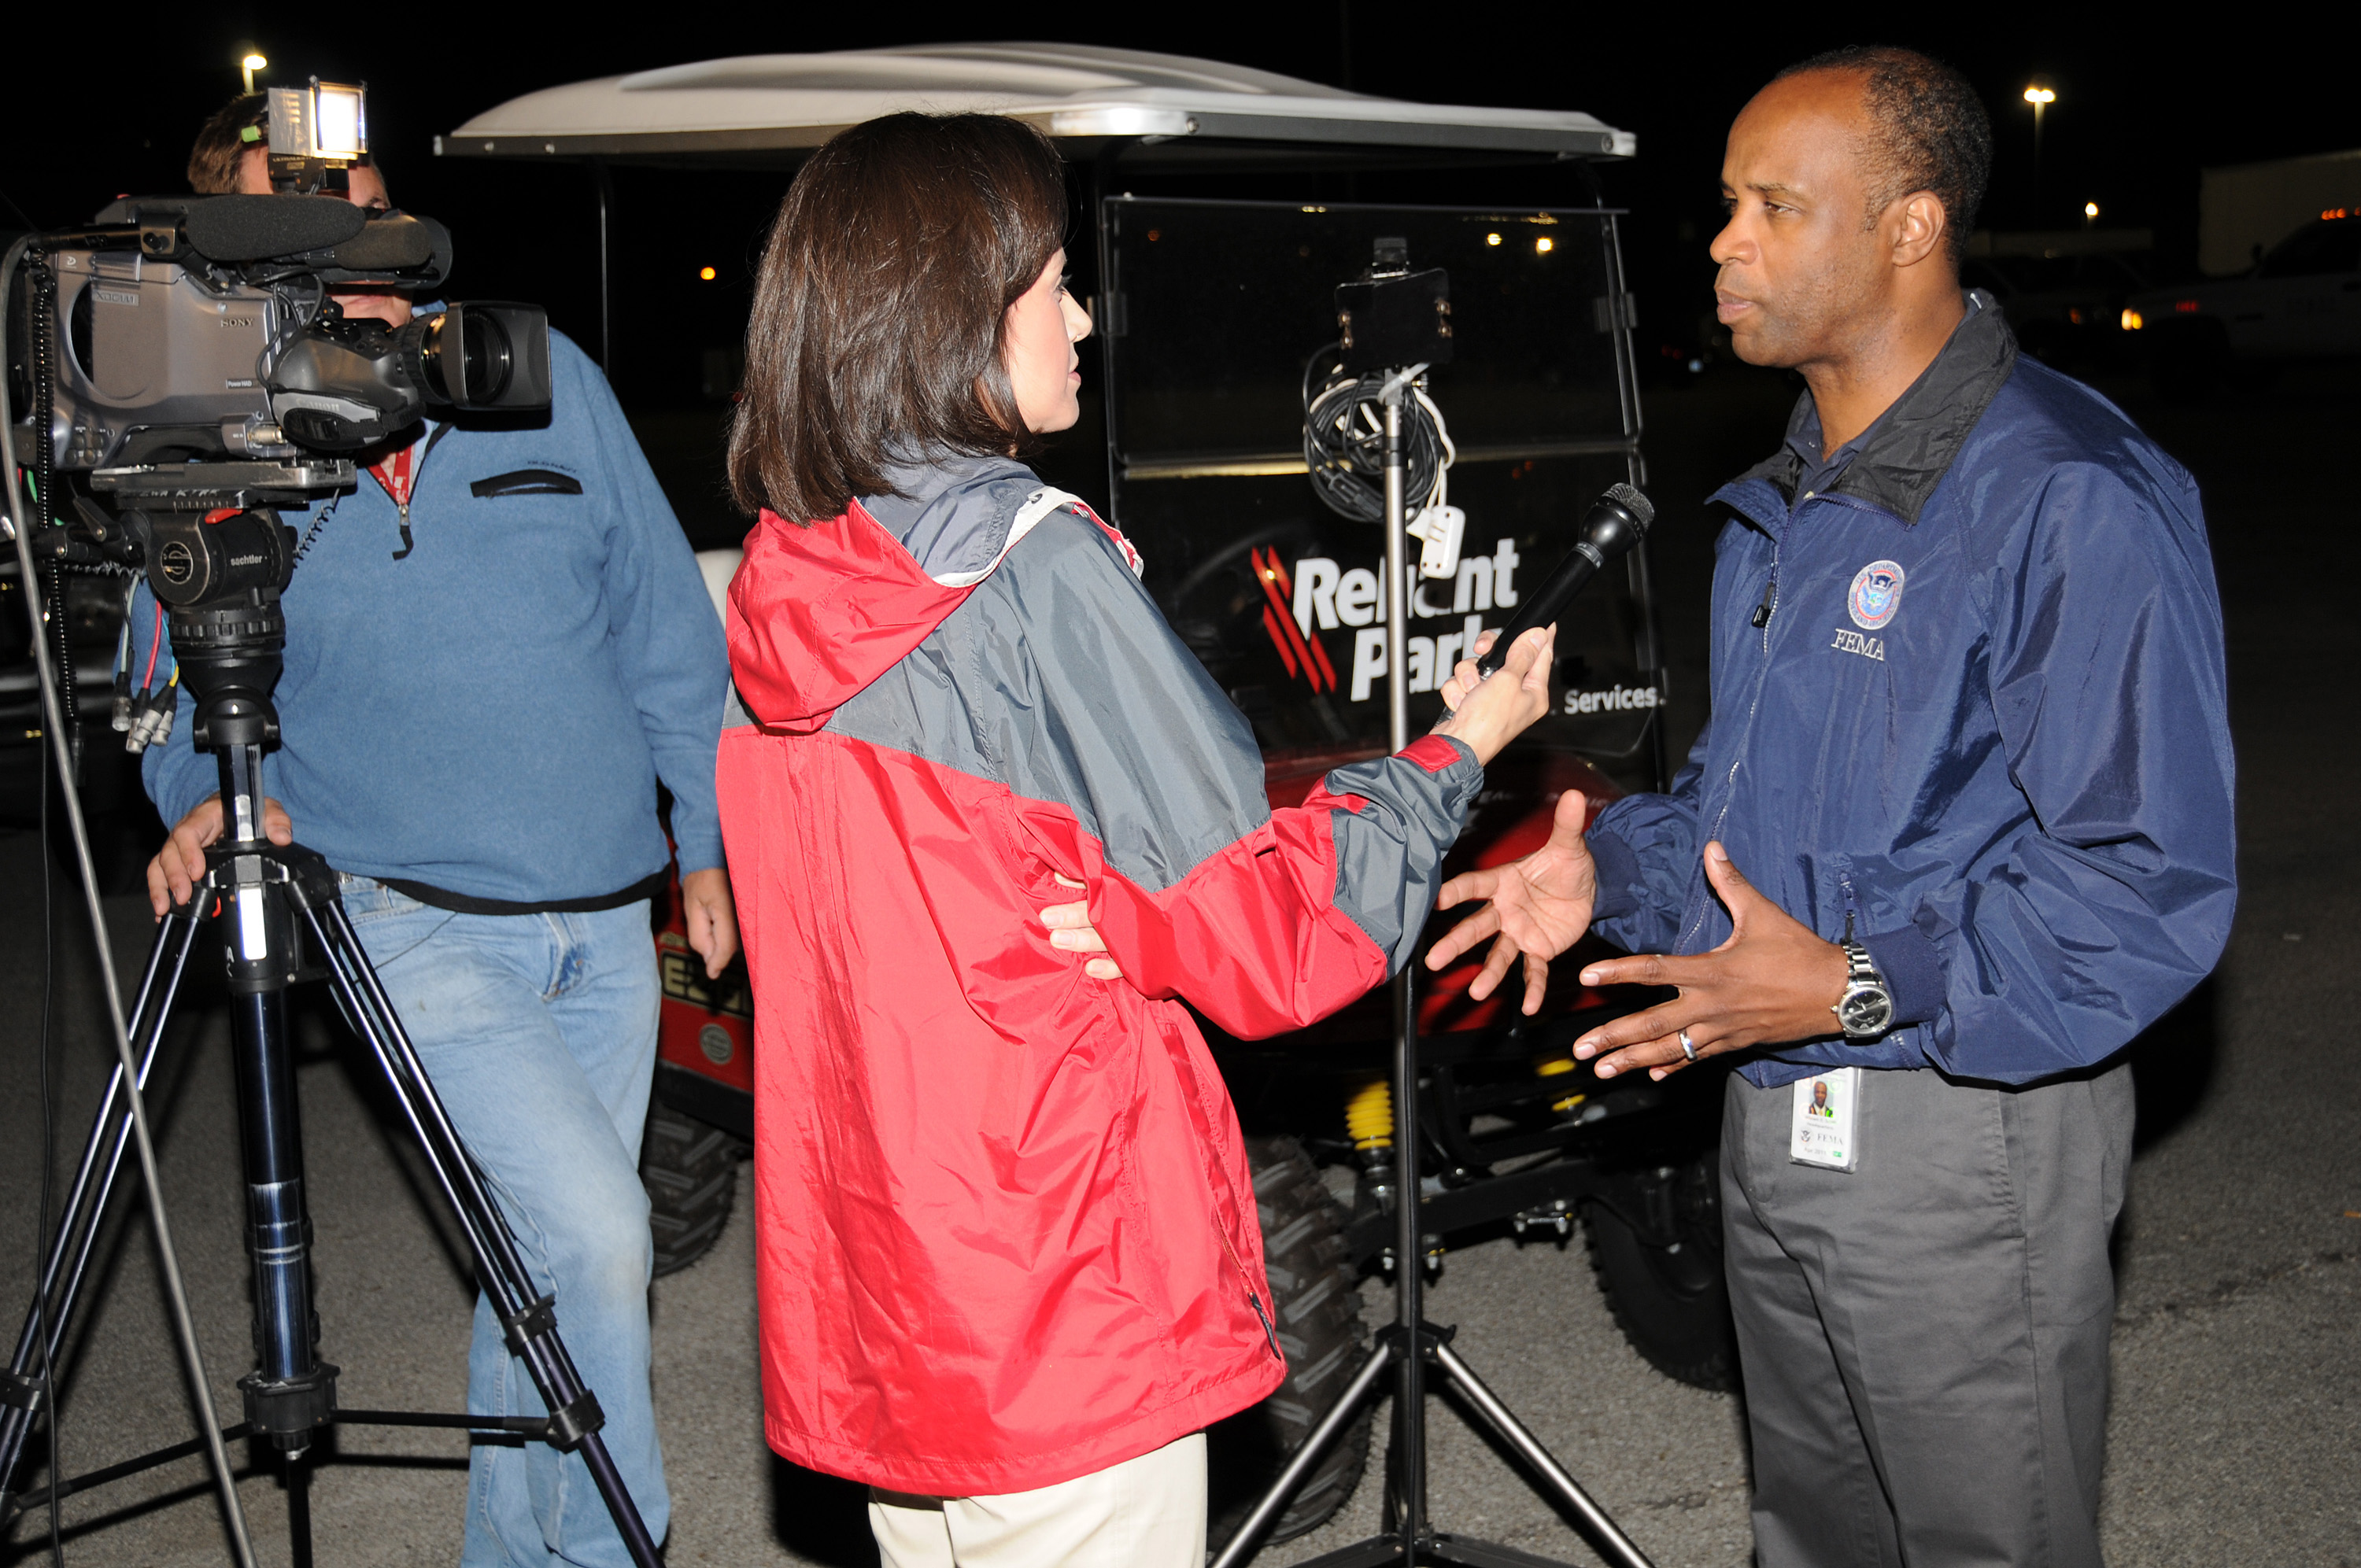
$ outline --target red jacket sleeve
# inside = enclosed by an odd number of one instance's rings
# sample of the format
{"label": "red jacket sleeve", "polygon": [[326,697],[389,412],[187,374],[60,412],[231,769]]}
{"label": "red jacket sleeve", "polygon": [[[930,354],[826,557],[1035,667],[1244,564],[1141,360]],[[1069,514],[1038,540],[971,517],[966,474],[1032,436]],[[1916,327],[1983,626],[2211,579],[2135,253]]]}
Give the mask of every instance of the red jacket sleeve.
{"label": "red jacket sleeve", "polygon": [[1233,1036],[1256,1038],[1303,1027],[1356,1000],[1409,960],[1434,895],[1442,863],[1482,778],[1482,770],[1459,742],[1427,736],[1398,755],[1334,771],[1303,806],[1280,810],[1160,891],[1149,891],[1104,862],[1097,844],[1063,811],[1027,812],[1027,825],[1054,859],[1082,867],[1093,924],[1128,981],[1148,996],[1183,998]]}

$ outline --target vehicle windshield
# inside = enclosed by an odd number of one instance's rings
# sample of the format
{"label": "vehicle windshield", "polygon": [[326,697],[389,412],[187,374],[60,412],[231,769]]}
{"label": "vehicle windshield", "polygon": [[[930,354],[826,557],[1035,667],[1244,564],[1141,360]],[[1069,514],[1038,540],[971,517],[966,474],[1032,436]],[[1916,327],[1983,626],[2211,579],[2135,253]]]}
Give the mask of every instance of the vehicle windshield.
{"label": "vehicle windshield", "polygon": [[[1500,627],[1571,547],[1583,510],[1606,486],[1629,477],[1627,453],[1636,435],[1620,378],[1612,214],[1593,210],[1544,212],[1212,202],[1124,197],[1108,203],[1120,308],[1115,348],[1120,523],[1147,558],[1146,581],[1177,630],[1250,719],[1274,768],[1383,747],[1387,731],[1381,531],[1329,511],[1303,471],[1301,385],[1307,360],[1338,337],[1333,291],[1367,268],[1376,236],[1405,237],[1411,268],[1448,270],[1455,356],[1428,382],[1458,451],[1447,499],[1466,514],[1463,548],[1450,575],[1414,582],[1406,641],[1414,730],[1440,716],[1438,687],[1477,629]],[[1551,713],[1525,742],[1636,766],[1662,693],[1636,666],[1639,607],[1620,569],[1595,585],[1561,625]]]}

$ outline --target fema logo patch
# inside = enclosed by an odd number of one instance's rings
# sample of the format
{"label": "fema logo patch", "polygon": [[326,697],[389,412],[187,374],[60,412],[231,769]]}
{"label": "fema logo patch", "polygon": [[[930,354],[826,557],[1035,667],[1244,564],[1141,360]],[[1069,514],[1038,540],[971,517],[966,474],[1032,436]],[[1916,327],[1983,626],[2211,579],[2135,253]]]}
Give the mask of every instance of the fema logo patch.
{"label": "fema logo patch", "polygon": [[1878,560],[1862,568],[1852,580],[1848,598],[1848,609],[1854,624],[1865,630],[1876,630],[1884,627],[1897,612],[1905,579],[1903,568],[1892,560]]}

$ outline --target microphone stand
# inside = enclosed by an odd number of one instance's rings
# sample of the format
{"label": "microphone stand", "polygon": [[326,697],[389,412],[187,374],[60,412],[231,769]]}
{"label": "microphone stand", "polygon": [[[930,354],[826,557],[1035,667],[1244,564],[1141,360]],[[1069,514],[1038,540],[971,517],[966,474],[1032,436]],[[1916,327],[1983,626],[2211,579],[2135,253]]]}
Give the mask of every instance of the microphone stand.
{"label": "microphone stand", "polygon": [[[1419,1058],[1413,964],[1406,964],[1390,982],[1394,1024],[1393,1080],[1396,1234],[1393,1248],[1396,1314],[1337,1400],[1312,1431],[1236,1532],[1213,1559],[1210,1568],[1244,1568],[1283,1508],[1392,1369],[1395,1397],[1389,1454],[1389,1519],[1378,1535],[1312,1559],[1302,1568],[1377,1568],[1382,1564],[1461,1564],[1475,1568],[1569,1568],[1559,1562],[1498,1544],[1433,1530],[1428,1512],[1424,1400],[1426,1366],[1432,1362],[1496,1436],[1525,1460],[1546,1496],[1573,1511],[1597,1551],[1615,1568],[1653,1568],[1648,1559],[1451,1346],[1456,1329],[1428,1322],[1422,1312],[1422,1266],[1430,1238],[1422,1232],[1419,1157]],[[1402,400],[1428,367],[1419,363],[1389,378],[1382,387],[1389,741],[1396,754],[1409,744],[1406,641],[1408,606]]]}

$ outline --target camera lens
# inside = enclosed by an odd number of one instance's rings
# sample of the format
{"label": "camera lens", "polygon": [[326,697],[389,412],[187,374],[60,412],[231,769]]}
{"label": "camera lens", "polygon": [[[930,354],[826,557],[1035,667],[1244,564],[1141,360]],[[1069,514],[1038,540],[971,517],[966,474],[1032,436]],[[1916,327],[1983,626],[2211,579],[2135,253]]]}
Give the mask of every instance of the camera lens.
{"label": "camera lens", "polygon": [[497,318],[469,311],[463,316],[462,334],[466,388],[470,401],[488,402],[499,398],[508,386],[512,369],[512,350],[508,333]]}
{"label": "camera lens", "polygon": [[455,304],[435,319],[426,334],[420,357],[431,388],[444,400],[460,408],[480,408],[494,404],[511,382],[515,354],[509,334],[498,317],[477,307]]}

